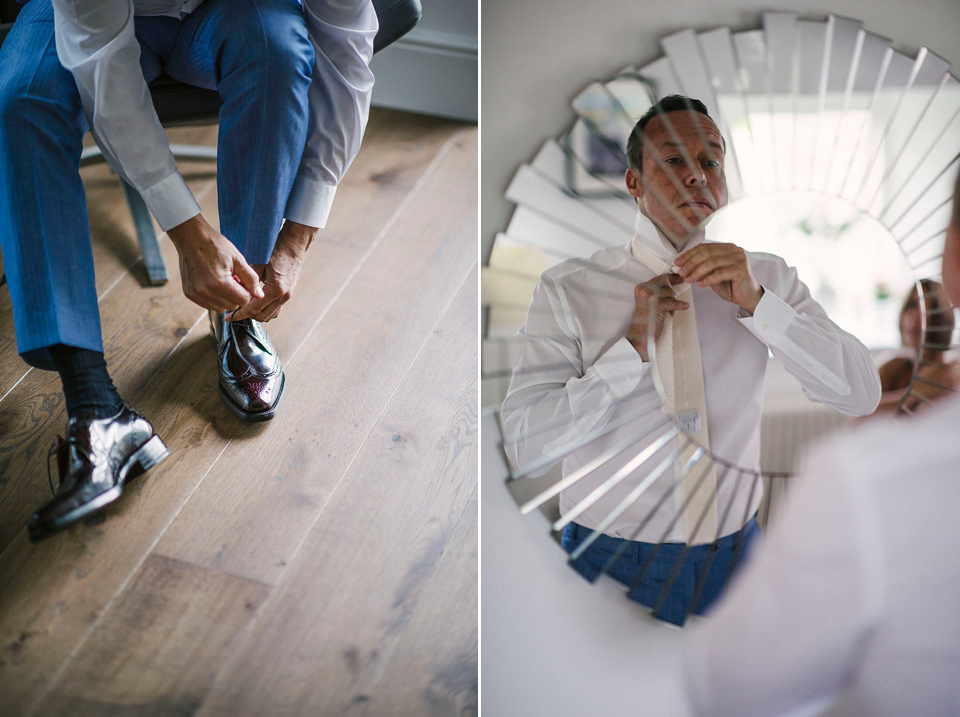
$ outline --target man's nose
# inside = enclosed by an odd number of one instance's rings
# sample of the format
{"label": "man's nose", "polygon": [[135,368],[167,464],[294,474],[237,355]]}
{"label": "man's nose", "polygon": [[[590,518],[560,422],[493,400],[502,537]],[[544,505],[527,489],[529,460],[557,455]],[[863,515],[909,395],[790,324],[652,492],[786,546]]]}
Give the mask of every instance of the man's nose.
{"label": "man's nose", "polygon": [[697,165],[688,164],[685,165],[686,169],[684,180],[684,184],[688,187],[693,187],[698,185],[703,186],[706,184],[706,178],[702,168]]}

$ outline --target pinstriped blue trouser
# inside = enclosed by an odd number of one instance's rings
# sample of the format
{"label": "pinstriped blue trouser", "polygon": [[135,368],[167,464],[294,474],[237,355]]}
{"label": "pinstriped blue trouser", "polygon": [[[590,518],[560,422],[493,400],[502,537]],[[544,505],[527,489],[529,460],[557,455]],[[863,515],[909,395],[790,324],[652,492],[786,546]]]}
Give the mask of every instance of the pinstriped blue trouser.
{"label": "pinstriped blue trouser", "polygon": [[[754,517],[740,530],[711,543],[689,547],[681,543],[653,544],[601,535],[571,566],[591,582],[600,577],[601,571],[618,551],[623,551],[609,572],[610,576],[630,589],[629,598],[651,609],[657,609],[655,617],[682,627],[688,613],[702,614],[721,596],[732,573],[745,563],[753,543],[760,538],[760,530]],[[564,549],[571,552],[594,531],[572,522],[565,527],[561,537]],[[669,583],[670,589],[665,595],[661,594]],[[635,581],[643,568],[642,580]]]}
{"label": "pinstriped blue trouser", "polygon": [[[19,354],[31,365],[52,370],[48,347],[58,343],[103,351],[85,196],[78,171],[83,135],[88,129],[76,84],[57,59],[51,0],[33,0],[25,5],[0,51],[0,244],[12,299]],[[135,29],[141,48],[141,68],[148,83],[163,72],[175,79],[218,91],[223,99],[218,140],[218,194],[221,232],[238,247],[250,264],[268,262],[303,151],[309,118],[307,95],[314,59],[298,0],[208,0],[182,20],[166,17],[135,17]]]}

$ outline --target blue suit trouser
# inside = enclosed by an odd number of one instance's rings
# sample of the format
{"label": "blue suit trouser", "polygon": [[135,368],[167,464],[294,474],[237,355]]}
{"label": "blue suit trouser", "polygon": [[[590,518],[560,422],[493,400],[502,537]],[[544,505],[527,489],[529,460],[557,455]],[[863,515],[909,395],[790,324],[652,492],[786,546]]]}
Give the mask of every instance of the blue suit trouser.
{"label": "blue suit trouser", "polygon": [[[732,575],[746,562],[753,544],[761,535],[756,519],[752,517],[743,528],[710,544],[688,546],[682,543],[647,543],[600,535],[571,566],[593,583],[606,568],[609,575],[628,589],[628,598],[654,610],[654,617],[682,627],[688,614],[702,614],[719,599]],[[594,531],[571,521],[563,530],[561,541],[565,550],[571,553]]]}
{"label": "blue suit trouser", "polygon": [[[60,65],[55,48],[53,10],[50,0],[33,0],[25,5],[0,50],[0,241],[12,301],[19,354],[32,366],[53,369],[48,348],[58,343],[103,351],[88,218],[79,167],[83,136],[88,127],[74,77]],[[148,83],[162,72],[179,81],[219,91],[223,101],[219,119],[217,188],[221,231],[253,265],[268,263],[303,151],[309,120],[307,96],[315,56],[297,0],[208,0],[184,18],[136,16],[134,25],[141,50],[140,65]]]}

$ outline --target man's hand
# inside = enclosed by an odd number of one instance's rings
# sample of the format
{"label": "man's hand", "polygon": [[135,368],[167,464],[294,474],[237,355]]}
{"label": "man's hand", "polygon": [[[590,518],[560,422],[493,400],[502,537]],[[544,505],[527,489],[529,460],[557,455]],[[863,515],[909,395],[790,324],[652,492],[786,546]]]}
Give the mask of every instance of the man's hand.
{"label": "man's hand", "polygon": [[227,311],[246,304],[254,297],[263,295],[257,274],[232,243],[209,224],[200,214],[167,231],[168,235],[178,251],[183,291],[187,298],[204,308],[219,311]]}
{"label": "man's hand", "polygon": [[634,292],[635,302],[634,319],[626,337],[644,361],[649,361],[647,346],[649,311],[649,301],[654,295],[659,296],[655,324],[655,341],[662,334],[666,317],[673,315],[675,311],[688,309],[690,303],[676,299],[672,287],[683,282],[680,277],[674,274],[661,274],[646,282],[636,285]]}
{"label": "man's hand", "polygon": [[250,318],[263,322],[267,322],[278,316],[283,305],[291,298],[292,292],[297,282],[305,253],[317,233],[318,229],[287,220],[284,224],[279,234],[269,263],[265,265],[255,265],[254,268],[263,280],[263,295],[249,302],[232,315],[228,315],[228,320],[238,320]]}
{"label": "man's hand", "polygon": [[733,244],[701,244],[681,254],[674,260],[684,281],[702,287],[709,287],[721,298],[738,306],[752,314],[763,294],[763,289],[753,275],[743,249]]}
{"label": "man's hand", "polygon": [[925,401],[932,402],[955,393],[960,383],[960,366],[956,361],[949,364],[937,362],[933,365],[927,364],[921,365],[917,371],[917,377],[911,389],[911,394],[906,403],[907,407],[913,410],[920,408]]}

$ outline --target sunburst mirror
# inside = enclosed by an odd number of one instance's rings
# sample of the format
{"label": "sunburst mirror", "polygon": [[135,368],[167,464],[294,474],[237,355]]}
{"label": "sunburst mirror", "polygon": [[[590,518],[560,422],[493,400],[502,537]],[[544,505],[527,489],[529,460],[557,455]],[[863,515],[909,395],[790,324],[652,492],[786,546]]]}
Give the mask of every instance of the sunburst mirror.
{"label": "sunburst mirror", "polygon": [[[819,370],[755,342],[739,370],[757,372],[760,395],[731,396],[715,442],[704,442],[687,416],[669,411],[661,367],[669,363],[650,323],[645,377],[623,384],[637,360],[623,355],[600,366],[597,356],[613,349],[634,312],[636,278],[612,260],[610,281],[596,291],[609,294],[590,309],[577,308],[559,280],[604,249],[628,253],[637,228],[637,203],[625,184],[628,139],[638,118],[658,100],[674,94],[701,100],[726,146],[723,159],[729,203],[712,213],[703,228],[707,241],[736,244],[754,255],[774,254],[795,271],[832,324],[854,336],[884,380],[880,411],[890,416],[912,414],[956,387],[954,313],[939,291],[940,260],[960,156],[960,85],[946,62],[925,48],[910,58],[851,19],[804,20],[791,13],[768,13],[756,31],[683,31],[662,39],[662,58],[589,85],[573,99],[573,122],[560,137],[548,139],[534,158],[518,169],[505,194],[516,206],[508,226],[497,236],[483,278],[484,325],[482,371],[486,404],[499,405],[516,371],[544,375],[538,390],[526,391],[512,402],[524,409],[502,414],[499,435],[483,436],[502,445],[511,467],[505,479],[524,513],[549,516],[554,538],[562,536],[573,566],[591,580],[614,571],[635,540],[651,546],[635,555],[632,572],[615,576],[626,592],[658,617],[677,581],[693,580],[682,613],[697,611],[716,569],[729,578],[741,558],[745,527],[754,515],[761,526],[775,518],[804,444],[849,424],[853,410],[796,377]],[[851,381],[843,368],[820,379],[841,394]],[[734,548],[721,567],[709,565],[718,544],[732,536]],[[707,401],[725,374],[704,362]],[[532,328],[547,311],[554,313],[556,337]],[[606,544],[605,558],[584,569],[585,551]],[[706,567],[683,577],[691,554],[702,550]],[[612,396],[588,400],[597,372]],[[653,570],[661,570],[654,594],[636,597]],[[621,326],[594,350],[595,326]],[[669,114],[659,115],[668,133],[677,134]],[[551,390],[556,401],[534,405]],[[741,419],[760,428],[728,426]],[[711,524],[709,539],[697,530]]]}

